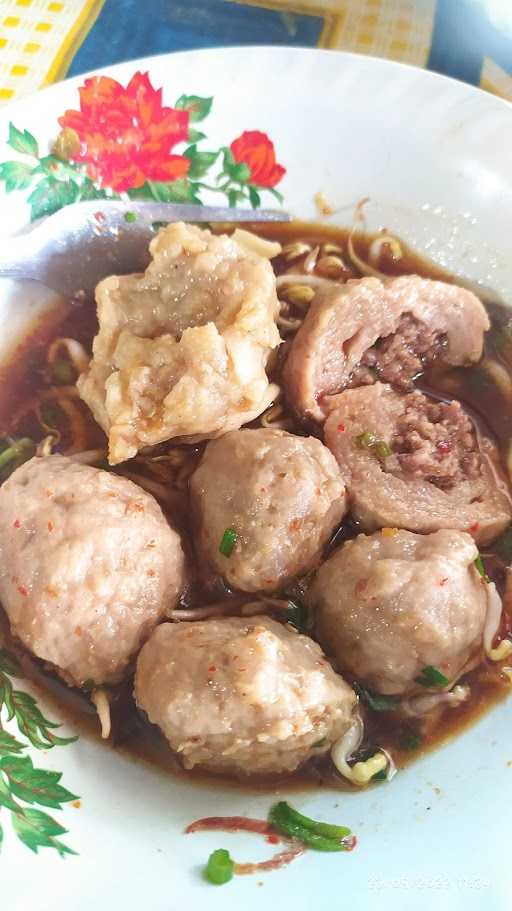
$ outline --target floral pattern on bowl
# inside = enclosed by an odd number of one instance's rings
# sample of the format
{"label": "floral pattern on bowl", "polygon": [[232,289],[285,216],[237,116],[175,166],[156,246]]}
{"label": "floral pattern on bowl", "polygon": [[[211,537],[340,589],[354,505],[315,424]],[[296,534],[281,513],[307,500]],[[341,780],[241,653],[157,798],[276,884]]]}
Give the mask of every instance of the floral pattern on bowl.
{"label": "floral pattern on bowl", "polygon": [[[63,803],[77,801],[77,797],[60,784],[61,773],[34,767],[32,760],[26,751],[29,746],[3,727],[0,720],[0,808],[10,813],[12,829],[21,842],[37,855],[40,847],[52,847],[62,856],[77,853],[57,838],[68,831],[40,807],[61,809]],[[28,693],[14,688],[11,678],[23,678],[23,673],[15,657],[4,649],[0,649],[0,715],[4,709],[6,722],[15,721],[19,734],[28,740],[34,749],[46,751],[56,746],[62,746],[75,742],[77,737],[63,738],[56,735],[55,731],[60,725],[46,719],[40,710],[34,697]],[[0,849],[3,841],[3,827],[0,819]]]}
{"label": "floral pattern on bowl", "polygon": [[182,94],[171,108],[162,103],[162,89],[153,88],[148,74],[137,71],[125,86],[108,76],[89,77],[79,89],[79,110],[68,109],[59,119],[60,130],[48,154],[41,153],[36,137],[10,123],[8,145],[23,157],[0,163],[0,178],[7,192],[26,191],[32,221],[54,213],[66,205],[85,200],[112,198],[147,199],[164,202],[201,204],[204,190],[225,196],[230,207],[248,203],[255,209],[260,205],[262,192],[269,192],[281,202],[283,197],[276,189],[286,170],[277,160],[273,143],[265,133],[257,130],[246,130],[228,145],[213,149],[202,148],[207,135],[196,128],[196,124],[205,120],[212,110],[213,98]]}

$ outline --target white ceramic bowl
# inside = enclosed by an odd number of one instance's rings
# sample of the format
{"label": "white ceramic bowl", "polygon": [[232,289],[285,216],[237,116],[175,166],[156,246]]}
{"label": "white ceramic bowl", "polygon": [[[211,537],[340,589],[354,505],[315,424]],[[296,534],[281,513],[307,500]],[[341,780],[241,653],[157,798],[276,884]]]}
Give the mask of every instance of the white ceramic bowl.
{"label": "white ceramic bowl", "polygon": [[[48,810],[70,831],[63,839],[80,854],[62,861],[54,850],[42,849],[36,857],[14,837],[5,808],[0,814],[5,836],[0,863],[3,902],[9,909],[51,911],[55,908],[170,911],[198,907],[259,909],[263,904],[301,911],[312,908],[393,911],[510,909],[512,901],[512,877],[508,872],[512,786],[511,702],[504,702],[458,739],[399,773],[392,783],[359,793],[310,792],[293,794],[293,804],[316,817],[349,824],[359,837],[357,850],[334,856],[310,852],[289,867],[263,876],[238,878],[220,889],[205,884],[198,873],[212,848],[228,847],[237,859],[260,859],[272,850],[250,835],[182,834],[187,823],[200,816],[218,814],[265,816],[276,795],[178,781],[82,736],[76,744],[30,755],[36,764],[63,772],[63,783],[82,798],[79,810],[68,803],[62,811]],[[368,196],[368,227],[386,226],[445,267],[496,290],[505,300],[512,298],[512,109],[508,104],[478,90],[433,74],[381,60],[331,52],[274,48],[235,48],[163,56],[110,68],[107,75],[125,85],[135,71],[148,71],[154,88],[163,87],[164,104],[172,105],[180,95],[214,96],[213,107],[201,129],[208,134],[200,148],[218,150],[246,130],[265,131],[274,143],[277,159],[288,171],[278,185],[286,207],[299,217],[316,218],[314,194],[321,190],[337,211],[332,221],[350,225],[356,201]],[[47,149],[58,132],[57,119],[67,108],[77,109],[79,78],[56,86],[0,112],[0,136],[7,139],[9,121],[36,136],[40,149]],[[5,235],[28,227],[27,188],[3,195],[0,231]],[[24,305],[4,288],[1,303],[3,351],[25,316]],[[0,160],[33,161],[1,143]],[[40,697],[42,708],[54,719],[57,711]],[[217,198],[203,190],[204,202]]]}

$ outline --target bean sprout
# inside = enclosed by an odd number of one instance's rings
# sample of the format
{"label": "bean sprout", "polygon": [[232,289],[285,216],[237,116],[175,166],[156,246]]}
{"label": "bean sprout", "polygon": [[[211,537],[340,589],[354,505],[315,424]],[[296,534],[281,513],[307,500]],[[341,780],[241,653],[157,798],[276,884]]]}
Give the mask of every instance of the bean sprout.
{"label": "bean sprout", "polygon": [[261,415],[260,422],[262,427],[273,429],[282,429],[287,430],[292,428],[293,424],[292,420],[289,418],[283,418],[284,412],[283,406],[279,403],[275,403]]}
{"label": "bean sprout", "polygon": [[287,262],[300,258],[311,251],[311,245],[301,241],[286,244],[282,249],[282,255]]}
{"label": "bean sprout", "polygon": [[364,261],[355,251],[353,241],[353,236],[356,230],[354,225],[349,235],[347,242],[347,248],[349,256],[353,264],[361,273],[363,275],[377,278],[381,280],[388,280],[389,276]]}
{"label": "bean sprout", "polygon": [[[68,419],[71,426],[70,439],[71,437],[71,445],[66,449],[65,454],[71,454],[83,451],[87,445],[88,437],[88,432],[86,420],[79,407],[72,401],[72,397],[63,396],[58,398],[58,405]],[[70,387],[62,387],[67,389]]]}
{"label": "bean sprout", "polygon": [[442,704],[452,708],[456,707],[469,699],[471,692],[470,687],[466,685],[457,685],[451,691],[434,694],[422,695],[403,700],[400,702],[400,709],[403,714],[410,717],[418,717],[429,713]]}
{"label": "bean sprout", "polygon": [[338,772],[349,781],[360,787],[367,786],[376,774],[386,771],[386,780],[391,780],[396,773],[396,767],[389,753],[384,750],[378,750],[375,754],[365,761],[356,762],[353,766],[348,765],[351,757],[361,744],[364,730],[361,718],[357,715],[349,729],[333,746],[331,750],[331,758]]}
{"label": "bean sprout", "polygon": [[295,333],[299,329],[302,324],[302,319],[293,317],[289,318],[281,315],[279,315],[276,320],[277,324],[282,331],[288,333]]}
{"label": "bean sprout", "polygon": [[302,311],[307,310],[315,296],[315,289],[303,283],[299,284],[290,284],[282,287],[280,291],[280,297],[293,306]]}
{"label": "bean sprout", "polygon": [[38,444],[36,448],[36,453],[35,453],[37,457],[46,457],[52,454],[53,447],[56,442],[56,438],[52,435],[48,435],[42,440]]}
{"label": "bean sprout", "polygon": [[399,260],[403,258],[403,251],[400,243],[398,239],[392,235],[384,233],[375,238],[370,245],[368,252],[368,259],[370,263],[378,264],[382,251],[383,246],[389,246],[391,250],[394,260]]}
{"label": "bean sprout", "polygon": [[286,284],[298,284],[310,286],[314,288],[331,287],[339,287],[339,283],[331,279],[322,277],[317,275],[305,274],[294,272],[284,273],[276,277],[276,286],[278,290]]}
{"label": "bean sprout", "polygon": [[509,639],[503,639],[496,648],[492,649],[488,656],[493,660],[497,662],[509,657],[512,653],[512,641]]}
{"label": "bean sprout", "polygon": [[316,265],[320,250],[320,246],[316,246],[306,257],[303,264],[304,273],[309,274],[313,273]]}
{"label": "bean sprout", "polygon": [[47,422],[44,418],[41,405],[37,405],[35,408],[35,413],[38,421],[43,429],[48,435],[52,437],[53,445],[58,445],[61,439],[61,434],[58,428],[54,427]]}
{"label": "bean sprout", "polygon": [[349,276],[352,274],[340,256],[330,254],[320,258],[316,265],[316,269],[317,273],[324,277],[337,281],[345,275]]}
{"label": "bean sprout", "polygon": [[47,354],[48,363],[52,364],[59,358],[59,354],[62,348],[64,348],[69,359],[78,374],[85,372],[88,369],[90,358],[85,349],[76,339],[63,337],[57,339],[51,344]]}
{"label": "bean sprout", "polygon": [[333,215],[336,211],[327,199],[327,198],[323,192],[317,192],[314,197],[314,201],[318,212],[321,217],[327,217]]}
{"label": "bean sprout", "polygon": [[385,780],[389,782],[394,778],[398,771],[395,762],[390,752],[383,748],[380,748],[380,753],[383,754],[387,761],[386,776]]}
{"label": "bean sprout", "polygon": [[111,732],[111,723],[110,702],[106,690],[102,687],[94,689],[91,693],[91,700],[95,706],[97,711],[101,726],[101,733],[102,739],[108,739]]}
{"label": "bean sprout", "polygon": [[[360,271],[362,275],[375,277],[383,281],[389,280],[390,276],[377,269],[368,262],[365,262],[356,252],[354,248],[353,238],[357,228],[361,223],[364,228],[364,207],[369,201],[369,197],[365,197],[359,201],[355,208],[354,215],[354,223],[349,235],[347,242],[347,248],[349,256],[354,266]],[[400,255],[398,258],[402,258],[403,254],[398,240],[390,235],[384,234],[374,240],[369,251],[369,259],[372,259],[372,246],[374,255],[377,249],[380,254],[380,249],[384,243],[390,243]]]}

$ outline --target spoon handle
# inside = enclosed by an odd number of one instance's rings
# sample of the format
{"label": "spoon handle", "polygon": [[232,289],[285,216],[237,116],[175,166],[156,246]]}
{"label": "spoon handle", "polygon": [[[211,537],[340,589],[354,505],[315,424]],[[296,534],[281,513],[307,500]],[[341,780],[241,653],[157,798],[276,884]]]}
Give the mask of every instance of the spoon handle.
{"label": "spoon handle", "polygon": [[183,221],[208,223],[221,222],[288,222],[291,216],[281,210],[246,210],[223,207],[205,207],[194,204],[179,204],[126,200],[93,200],[69,205],[47,218],[25,234],[5,239],[0,252],[0,277],[35,279],[64,295],[72,295],[79,289],[91,294],[98,282],[107,275],[144,270],[148,260],[148,245],[159,223]]}

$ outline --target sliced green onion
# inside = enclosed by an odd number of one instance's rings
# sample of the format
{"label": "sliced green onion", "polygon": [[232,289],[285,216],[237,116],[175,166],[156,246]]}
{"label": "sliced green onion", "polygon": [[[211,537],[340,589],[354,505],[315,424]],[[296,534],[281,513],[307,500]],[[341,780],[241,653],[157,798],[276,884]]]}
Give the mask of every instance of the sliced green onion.
{"label": "sliced green onion", "polygon": [[275,808],[280,807],[287,812],[290,819],[310,830],[318,834],[331,838],[343,838],[350,835],[351,831],[348,827],[325,823],[315,820],[300,813],[292,807],[287,802],[283,801],[274,806]]}
{"label": "sliced green onion", "polygon": [[276,830],[301,841],[308,846],[321,851],[334,852],[347,850],[347,846],[341,841],[352,833],[348,827],[334,825],[318,822],[302,815],[295,810],[285,801],[281,801],[273,806],[269,812],[268,821]]}
{"label": "sliced green onion", "polygon": [[70,361],[60,359],[52,362],[52,373],[54,380],[60,384],[67,385],[74,383],[77,378],[77,373],[73,365]]}
{"label": "sliced green onion", "polygon": [[443,674],[434,666],[428,666],[422,669],[421,675],[416,678],[415,682],[425,687],[431,688],[436,687],[441,688],[447,686],[449,682],[448,678]]}
{"label": "sliced green onion", "polygon": [[474,565],[477,570],[484,581],[488,583],[490,579],[486,571],[481,555],[479,554],[477,558],[474,561]]}
{"label": "sliced green onion", "polygon": [[231,556],[238,538],[237,531],[233,528],[226,528],[219,545],[219,550],[222,555],[227,557]]}
{"label": "sliced green onion", "polygon": [[387,779],[387,770],[383,769],[373,775],[371,779],[373,781],[386,781]]}
{"label": "sliced green onion", "polygon": [[217,885],[221,885],[227,883],[233,878],[234,872],[234,863],[228,851],[224,849],[218,849],[210,854],[204,873],[206,879],[211,883]]}
{"label": "sliced green onion", "polygon": [[124,214],[124,218],[125,222],[130,223],[134,223],[137,219],[137,215],[133,212],[129,211]]}
{"label": "sliced green onion", "polygon": [[356,445],[360,448],[370,448],[374,446],[378,441],[378,439],[374,433],[367,431],[355,437],[355,441]]}
{"label": "sliced green onion", "polygon": [[169,224],[167,221],[156,221],[152,222],[151,227],[154,232],[158,232],[161,229],[165,227]]}
{"label": "sliced green onion", "polygon": [[379,459],[384,459],[392,455],[392,450],[390,446],[383,440],[378,440],[374,445],[374,449]]}
{"label": "sliced green onion", "polygon": [[379,459],[384,459],[391,455],[392,455],[392,449],[385,441],[379,438],[372,432],[367,431],[355,437],[355,443],[360,448],[369,449],[376,454]]}
{"label": "sliced green onion", "polygon": [[35,443],[29,438],[23,438],[14,441],[0,453],[0,470],[4,469],[13,462],[21,462],[29,459],[35,450]]}
{"label": "sliced green onion", "polygon": [[371,709],[377,712],[393,711],[400,702],[400,697],[393,695],[384,695],[376,693],[357,684],[355,684],[354,689]]}

